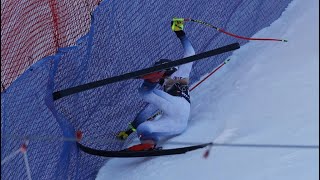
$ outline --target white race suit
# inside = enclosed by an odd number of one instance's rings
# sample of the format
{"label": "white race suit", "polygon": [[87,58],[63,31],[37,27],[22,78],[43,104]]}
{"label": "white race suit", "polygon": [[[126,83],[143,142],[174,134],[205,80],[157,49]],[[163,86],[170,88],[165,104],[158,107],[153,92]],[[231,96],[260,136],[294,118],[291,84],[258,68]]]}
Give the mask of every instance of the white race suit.
{"label": "white race suit", "polygon": [[[151,121],[146,121],[140,124],[137,129],[138,136],[140,137],[140,140],[153,140],[156,142],[162,137],[166,137],[180,134],[185,130],[187,126],[190,113],[190,99],[182,96],[174,96],[167,93],[162,90],[155,89],[157,83],[152,83],[145,81],[139,89],[139,93],[145,101],[155,106],[162,111],[162,116],[158,119]],[[192,62],[179,66],[178,70],[171,75],[171,78],[174,79],[189,78],[193,63]],[[184,49],[184,57],[195,55],[195,51],[186,35],[184,35],[179,37],[180,40]],[[188,97],[189,97],[188,88],[186,89]]]}

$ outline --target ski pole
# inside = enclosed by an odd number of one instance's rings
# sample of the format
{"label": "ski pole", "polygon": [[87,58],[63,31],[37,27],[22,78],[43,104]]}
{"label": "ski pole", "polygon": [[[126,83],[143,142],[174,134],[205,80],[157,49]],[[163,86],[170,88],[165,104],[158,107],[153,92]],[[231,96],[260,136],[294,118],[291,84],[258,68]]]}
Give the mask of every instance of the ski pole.
{"label": "ski pole", "polygon": [[[250,40],[254,40],[271,41],[275,41],[288,42],[288,41],[283,39],[267,38],[254,38],[246,37],[234,34],[226,31],[222,29],[212,25],[206,22],[202,21],[189,18],[182,18],[185,22],[189,21],[198,23],[214,29],[227,35],[240,39]],[[179,19],[181,19],[180,17]]]}
{"label": "ski pole", "polygon": [[194,89],[207,79],[218,70],[228,62],[230,61],[230,58],[226,60],[218,66],[215,70],[210,73],[203,79],[191,88],[190,91],[192,91]]}

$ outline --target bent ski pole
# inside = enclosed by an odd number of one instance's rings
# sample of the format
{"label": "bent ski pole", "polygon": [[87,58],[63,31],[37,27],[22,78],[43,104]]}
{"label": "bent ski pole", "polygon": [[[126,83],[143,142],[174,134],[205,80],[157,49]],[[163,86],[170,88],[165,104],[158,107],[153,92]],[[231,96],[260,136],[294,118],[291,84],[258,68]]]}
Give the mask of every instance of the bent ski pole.
{"label": "bent ski pole", "polygon": [[198,23],[214,29],[225,34],[239,39],[252,40],[270,41],[275,41],[288,42],[288,41],[283,39],[267,38],[254,38],[246,37],[234,34],[226,31],[222,29],[212,25],[206,22],[202,21],[189,18],[174,18],[174,20],[177,19],[184,19],[185,22],[189,21]]}

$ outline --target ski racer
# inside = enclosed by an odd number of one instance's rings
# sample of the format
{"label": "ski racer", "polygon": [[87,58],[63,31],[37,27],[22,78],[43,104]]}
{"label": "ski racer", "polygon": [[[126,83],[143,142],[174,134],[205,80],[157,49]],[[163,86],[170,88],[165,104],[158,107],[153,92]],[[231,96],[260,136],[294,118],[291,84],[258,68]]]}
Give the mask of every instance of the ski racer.
{"label": "ski racer", "polygon": [[[130,147],[125,150],[135,151],[148,150],[155,148],[156,145],[160,138],[181,134],[187,127],[190,111],[189,81],[189,77],[193,63],[191,62],[172,69],[168,69],[164,71],[154,73],[143,76],[144,81],[142,85],[139,89],[139,93],[144,100],[150,104],[141,112],[140,112],[131,124],[129,129],[118,134],[118,138],[125,139],[134,131],[136,131],[141,143]],[[184,19],[174,18],[171,24],[172,29],[180,40],[184,49],[184,57],[195,55],[195,52],[188,38],[183,30],[184,26]],[[148,115],[155,113],[157,110],[161,110],[162,114],[160,118],[152,121],[148,121]],[[155,89],[158,83],[163,84],[163,90]],[[164,63],[169,60],[161,60],[155,64]]]}

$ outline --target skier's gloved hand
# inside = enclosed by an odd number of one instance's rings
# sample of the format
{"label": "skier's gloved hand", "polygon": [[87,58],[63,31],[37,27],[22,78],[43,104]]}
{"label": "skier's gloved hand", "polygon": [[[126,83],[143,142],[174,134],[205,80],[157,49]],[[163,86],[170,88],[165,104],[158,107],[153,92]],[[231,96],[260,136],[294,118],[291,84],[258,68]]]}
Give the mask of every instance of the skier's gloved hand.
{"label": "skier's gloved hand", "polygon": [[117,138],[120,140],[126,140],[129,135],[128,135],[126,131],[121,131],[117,134]]}
{"label": "skier's gloved hand", "polygon": [[173,18],[173,20],[171,22],[171,27],[172,31],[182,31],[184,28],[184,20],[185,22],[184,18]]}

